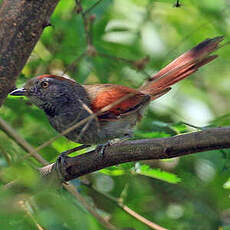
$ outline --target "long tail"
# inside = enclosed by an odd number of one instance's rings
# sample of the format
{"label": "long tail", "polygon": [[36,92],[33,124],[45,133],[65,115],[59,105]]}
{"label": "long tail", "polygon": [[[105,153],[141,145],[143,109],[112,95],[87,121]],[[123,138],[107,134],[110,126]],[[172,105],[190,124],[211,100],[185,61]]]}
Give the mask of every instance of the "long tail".
{"label": "long tail", "polygon": [[153,100],[168,92],[171,89],[170,86],[183,79],[187,77],[198,70],[202,66],[210,62],[219,56],[215,55],[209,55],[213,52],[219,48],[219,43],[224,39],[222,35],[211,39],[207,39],[196,46],[190,50],[186,52],[177,58],[172,62],[165,67],[156,74],[145,84],[140,88],[140,92],[151,95]]}

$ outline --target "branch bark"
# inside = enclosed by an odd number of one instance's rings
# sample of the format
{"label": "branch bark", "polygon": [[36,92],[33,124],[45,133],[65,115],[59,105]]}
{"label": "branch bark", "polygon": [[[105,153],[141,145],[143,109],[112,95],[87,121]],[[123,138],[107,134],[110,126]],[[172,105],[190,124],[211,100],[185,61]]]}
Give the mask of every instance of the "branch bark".
{"label": "branch bark", "polygon": [[3,0],[0,10],[0,52],[1,50],[0,59],[0,107],[10,90],[14,88],[16,79],[18,75],[24,66],[41,34],[44,28],[49,25],[49,19],[59,0],[29,0]]}
{"label": "branch bark", "polygon": [[74,179],[78,177],[104,168],[122,163],[138,161],[142,160],[161,159],[171,158],[211,150],[230,148],[230,127],[224,127],[222,128],[210,128],[202,131],[189,133],[168,138],[149,139],[129,141],[112,145],[106,148],[103,156],[95,150],[75,157],[66,157],[63,162],[55,163],[51,164],[40,169],[41,174],[47,176],[60,173],[64,180],[67,181]]}

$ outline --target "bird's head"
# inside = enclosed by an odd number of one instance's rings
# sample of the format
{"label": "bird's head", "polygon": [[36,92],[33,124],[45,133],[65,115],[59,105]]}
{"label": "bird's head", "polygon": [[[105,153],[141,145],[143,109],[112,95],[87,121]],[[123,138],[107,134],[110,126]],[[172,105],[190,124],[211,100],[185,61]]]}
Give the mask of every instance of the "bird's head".
{"label": "bird's head", "polygon": [[83,87],[75,81],[68,78],[54,75],[42,75],[31,79],[25,84],[23,88],[17,89],[11,92],[10,95],[15,96],[26,96],[37,106],[43,109],[47,112],[46,110],[56,111],[57,109],[60,110],[62,106],[67,104],[79,97],[81,98],[81,95],[87,97],[86,93]]}

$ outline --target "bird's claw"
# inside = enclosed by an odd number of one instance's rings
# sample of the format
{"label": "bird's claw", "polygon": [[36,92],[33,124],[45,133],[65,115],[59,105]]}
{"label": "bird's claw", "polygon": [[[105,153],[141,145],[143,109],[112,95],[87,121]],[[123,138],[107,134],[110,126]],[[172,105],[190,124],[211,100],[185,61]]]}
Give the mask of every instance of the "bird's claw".
{"label": "bird's claw", "polygon": [[96,151],[102,159],[103,157],[104,159],[105,153],[105,149],[113,144],[112,143],[111,141],[106,142],[108,143],[102,144],[97,145],[96,150]]}
{"label": "bird's claw", "polygon": [[56,169],[58,176],[63,183],[65,181],[64,172],[65,172],[64,168],[66,168],[65,166],[67,165],[66,160],[68,158],[70,158],[64,153],[66,152],[64,152],[60,154],[57,159],[56,164]]}
{"label": "bird's claw", "polygon": [[105,149],[110,146],[114,144],[121,143],[126,141],[132,137],[133,136],[126,134],[128,135],[126,135],[122,138],[110,140],[106,143],[105,144],[101,144],[97,145],[96,150],[100,157],[104,158],[105,154]]}

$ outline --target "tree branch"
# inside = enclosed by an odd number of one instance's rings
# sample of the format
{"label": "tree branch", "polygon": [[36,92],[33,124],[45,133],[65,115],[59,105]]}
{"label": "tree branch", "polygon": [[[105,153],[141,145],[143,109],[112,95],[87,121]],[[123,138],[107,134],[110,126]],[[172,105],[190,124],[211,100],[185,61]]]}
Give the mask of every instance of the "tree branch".
{"label": "tree branch", "polygon": [[10,90],[12,90],[15,86],[15,82],[18,75],[24,66],[32,51],[42,32],[45,27],[50,25],[49,20],[50,16],[55,8],[59,0],[30,0],[32,1],[24,0],[4,0],[1,5],[0,12],[0,49],[1,53],[0,58],[0,107]]}
{"label": "tree branch", "polygon": [[103,156],[95,150],[75,157],[66,157],[64,162],[60,162],[57,169],[57,162],[41,168],[41,175],[47,175],[59,172],[63,177],[64,181],[68,181],[78,177],[104,168],[122,163],[144,160],[159,159],[163,159],[176,157],[211,150],[230,148],[230,127],[225,127],[221,128],[210,128],[202,131],[189,133],[168,138],[147,139],[130,141],[114,144],[106,148]]}

